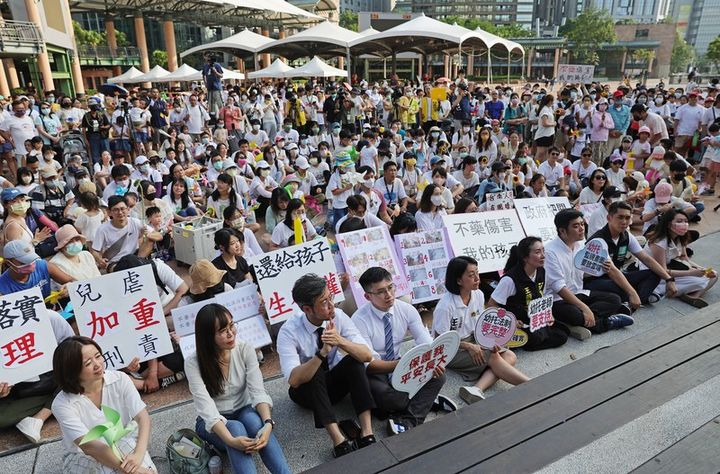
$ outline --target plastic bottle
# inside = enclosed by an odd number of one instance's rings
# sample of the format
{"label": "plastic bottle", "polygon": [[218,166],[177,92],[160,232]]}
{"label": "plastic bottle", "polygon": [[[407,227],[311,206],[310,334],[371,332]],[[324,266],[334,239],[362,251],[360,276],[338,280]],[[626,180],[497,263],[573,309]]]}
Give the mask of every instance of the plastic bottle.
{"label": "plastic bottle", "polygon": [[212,456],[208,464],[209,472],[211,474],[222,474],[222,462],[221,458],[217,456]]}

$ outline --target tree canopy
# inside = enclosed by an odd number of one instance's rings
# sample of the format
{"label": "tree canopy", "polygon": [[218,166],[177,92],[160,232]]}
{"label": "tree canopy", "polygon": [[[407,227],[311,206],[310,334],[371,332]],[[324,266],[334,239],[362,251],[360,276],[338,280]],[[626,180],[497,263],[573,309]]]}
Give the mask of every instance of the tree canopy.
{"label": "tree canopy", "polygon": [[695,59],[695,49],[683,39],[680,34],[676,32],[676,34],[671,55],[671,72],[675,73],[687,71],[687,66]]}
{"label": "tree canopy", "polygon": [[[93,30],[87,30],[82,27],[79,22],[75,21],[72,22],[77,45],[89,45],[93,46],[108,45],[106,32],[101,33]],[[118,47],[128,46],[129,42],[124,32],[115,30],[116,41]]]}
{"label": "tree canopy", "polygon": [[494,34],[503,38],[518,38],[529,37],[533,35],[533,32],[517,24],[503,25],[497,26],[486,20],[475,18],[462,17],[460,16],[454,15],[444,17],[441,21],[450,24],[456,23],[459,25],[471,30],[479,28],[490,33]]}
{"label": "tree canopy", "polygon": [[617,39],[613,21],[610,15],[606,10],[589,9],[584,11],[574,19],[570,19],[559,30],[559,34],[566,37],[574,46],[571,51],[572,55],[580,62],[588,64],[599,64],[599,56],[597,52],[603,43],[614,43]]}
{"label": "tree canopy", "polygon": [[720,67],[720,35],[714,39],[710,43],[707,50],[706,55],[706,59],[713,63],[716,67]]}
{"label": "tree canopy", "polygon": [[358,32],[358,14],[349,10],[345,10],[340,14],[339,21],[339,25],[343,28],[353,31]]}

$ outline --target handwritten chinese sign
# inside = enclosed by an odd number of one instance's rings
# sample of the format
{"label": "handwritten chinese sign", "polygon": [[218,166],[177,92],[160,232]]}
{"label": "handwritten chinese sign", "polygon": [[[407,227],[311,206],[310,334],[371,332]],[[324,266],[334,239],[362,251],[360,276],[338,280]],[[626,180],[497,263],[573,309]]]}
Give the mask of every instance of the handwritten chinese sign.
{"label": "handwritten chinese sign", "polygon": [[502,192],[490,193],[486,193],[486,210],[489,211],[502,210],[513,209],[514,207],[513,201],[514,197],[513,191],[504,191]]}
{"label": "handwritten chinese sign", "polygon": [[402,262],[403,269],[411,289],[412,303],[417,303],[439,299],[446,292],[445,283],[445,276],[447,265],[452,255],[443,230],[439,229],[431,231],[396,235],[395,239],[398,255]]}
{"label": "handwritten chinese sign", "polygon": [[417,345],[405,353],[398,363],[392,375],[391,384],[396,390],[408,393],[411,399],[432,377],[434,369],[438,367],[444,367],[451,362],[457,352],[460,342],[460,337],[456,331],[449,331],[440,335],[431,343]]}
{"label": "handwritten chinese sign", "polygon": [[141,362],[171,353],[173,350],[151,265],[146,265],[109,274],[89,280],[74,282],[68,285],[69,292],[80,334],[91,338],[99,344],[103,351],[106,369],[119,369],[125,367],[137,356]]}
{"label": "handwritten chinese sign", "polygon": [[495,271],[503,268],[507,259],[511,247],[526,236],[514,210],[503,210],[466,214],[454,214],[443,217],[451,246],[455,256],[469,256],[478,261],[478,269],[480,273]]}
{"label": "handwritten chinese sign", "polygon": [[602,267],[603,263],[609,258],[609,252],[607,244],[603,239],[595,238],[586,243],[585,247],[575,254],[574,261],[574,265],[577,269],[594,276],[600,276],[605,273]]}
{"label": "handwritten chinese sign", "polygon": [[560,64],[558,67],[558,72],[557,81],[559,82],[589,84],[593,82],[594,74],[594,65],[584,65]]}
{"label": "handwritten chinese sign", "polygon": [[12,385],[35,377],[52,369],[52,358],[56,345],[56,340],[39,287],[35,287],[24,291],[3,295],[0,300],[0,381],[8,383]]}
{"label": "handwritten chinese sign", "polygon": [[530,331],[534,332],[543,327],[552,325],[554,321],[552,314],[552,310],[553,298],[551,294],[547,296],[541,297],[530,301],[528,305],[528,315],[530,326]]}
{"label": "handwritten chinese sign", "polygon": [[557,235],[556,229],[554,223],[554,216],[561,210],[571,207],[569,201],[566,197],[550,197],[544,198],[518,199],[514,201],[518,216],[526,235],[541,238],[544,243],[554,239]]}
{"label": "handwritten chinese sign", "polygon": [[411,290],[395,252],[387,227],[374,227],[338,235],[337,240],[344,264],[350,280],[350,284],[354,297],[357,302],[365,301],[364,292],[358,281],[360,277],[369,267],[381,267],[386,269],[391,273],[396,290],[394,295],[399,296],[408,294]]}
{"label": "handwritten chinese sign", "polygon": [[344,301],[344,297],[335,263],[327,240],[323,238],[251,257],[248,262],[254,266],[270,324],[276,324],[284,321],[300,310],[292,299],[292,289],[296,280],[305,274],[314,273],[325,278],[329,288],[336,302]]}
{"label": "handwritten chinese sign", "polygon": [[476,323],[474,334],[475,341],[484,348],[493,349],[496,345],[502,347],[510,341],[515,333],[517,322],[514,314],[502,308],[495,307],[491,307],[481,313]]}

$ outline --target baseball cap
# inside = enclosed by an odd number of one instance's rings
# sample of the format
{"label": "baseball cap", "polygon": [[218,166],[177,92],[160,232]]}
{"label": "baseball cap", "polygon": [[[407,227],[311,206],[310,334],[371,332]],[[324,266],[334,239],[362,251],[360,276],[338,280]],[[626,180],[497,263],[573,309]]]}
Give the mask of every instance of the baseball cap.
{"label": "baseball cap", "polygon": [[619,197],[623,194],[624,194],[621,190],[614,186],[608,186],[603,190],[602,197],[605,198],[615,198]]}
{"label": "baseball cap", "polygon": [[642,133],[646,133],[650,135],[651,135],[651,131],[649,127],[645,126],[641,126],[638,130],[638,134]]}
{"label": "baseball cap", "polygon": [[257,162],[256,167],[260,169],[269,169],[270,167],[269,163],[265,160],[261,160]]}
{"label": "baseball cap", "polygon": [[297,158],[295,163],[298,169],[302,169],[304,170],[309,168],[310,166],[306,157],[300,156],[302,157]]}
{"label": "baseball cap", "polygon": [[661,204],[665,204],[670,202],[672,194],[673,189],[671,184],[666,182],[661,182],[655,186],[654,191],[655,199],[656,203]]}
{"label": "baseball cap", "polygon": [[40,173],[42,178],[49,178],[57,176],[57,174],[56,170],[52,167],[46,167],[42,169]]}
{"label": "baseball cap", "polygon": [[143,155],[140,155],[136,157],[135,161],[135,165],[141,165],[149,161],[147,157]]}
{"label": "baseball cap", "polygon": [[491,171],[494,172],[498,172],[503,171],[509,169],[503,162],[499,161],[494,161],[491,167]]}
{"label": "baseball cap", "polygon": [[441,162],[445,162],[445,160],[440,156],[436,155],[431,158],[430,163],[432,165],[434,165]]}
{"label": "baseball cap", "polygon": [[14,259],[25,265],[32,263],[40,258],[35,251],[33,247],[30,243],[19,240],[14,240],[5,244],[3,251],[3,255],[4,259]]}
{"label": "baseball cap", "polygon": [[617,98],[619,97],[623,97],[624,95],[623,91],[617,90],[613,93],[613,97]]}
{"label": "baseball cap", "polygon": [[25,196],[28,195],[17,188],[7,188],[3,189],[0,198],[4,202],[8,202],[13,200],[21,196]]}

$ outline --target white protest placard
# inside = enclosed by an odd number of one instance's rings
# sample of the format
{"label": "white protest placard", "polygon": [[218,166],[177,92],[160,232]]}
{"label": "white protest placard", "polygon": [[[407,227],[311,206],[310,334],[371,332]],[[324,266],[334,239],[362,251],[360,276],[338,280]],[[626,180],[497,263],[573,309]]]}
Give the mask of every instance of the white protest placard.
{"label": "white protest placard", "polygon": [[531,300],[528,304],[528,315],[530,326],[530,332],[534,332],[543,327],[552,325],[554,321],[552,314],[553,297],[551,294],[546,296]]}
{"label": "white protest placard", "polygon": [[24,291],[3,295],[0,300],[0,382],[5,382],[11,385],[31,379],[52,369],[53,354],[57,345],[56,340],[43,299],[39,286]]}
{"label": "white protest placard", "polygon": [[499,210],[514,209],[514,196],[513,191],[504,191],[502,192],[490,193],[486,193],[485,197],[486,209],[489,211]]}
{"label": "white protest placard", "polygon": [[596,238],[587,242],[583,249],[576,253],[574,259],[574,266],[578,269],[593,276],[599,277],[605,273],[602,267],[604,262],[609,259],[609,250],[606,242],[600,238]]}
{"label": "white protest placard", "polygon": [[358,302],[364,302],[364,292],[358,281],[361,275],[368,269],[372,267],[381,267],[387,269],[391,274],[395,288],[395,296],[402,296],[410,293],[411,289],[403,272],[387,227],[374,227],[368,229],[364,229],[337,235],[337,241],[349,279],[354,298]]}
{"label": "white protest placard", "polygon": [[334,260],[327,239],[322,238],[248,258],[248,262],[253,265],[264,301],[265,306],[270,323],[275,324],[285,321],[299,310],[292,297],[292,289],[296,280],[305,274],[314,273],[326,279],[329,288],[334,297],[336,302],[344,301],[344,297]]}
{"label": "white protest placard", "polygon": [[445,275],[448,262],[453,257],[443,229],[437,230],[395,235],[395,240],[398,255],[401,261],[406,276],[411,289],[412,303],[418,303],[437,300],[446,292],[445,283]]}
{"label": "white protest placard", "polygon": [[517,215],[514,210],[503,210],[464,214],[452,214],[443,217],[450,244],[455,256],[469,256],[478,261],[478,272],[483,273],[497,271],[504,267],[511,247],[526,236]]}
{"label": "white protest placard", "polygon": [[451,362],[457,352],[460,342],[460,335],[455,331],[449,331],[440,335],[431,343],[419,344],[408,351],[401,357],[392,375],[391,384],[396,390],[410,394],[409,398],[413,397],[426,383],[432,379],[434,368],[439,367],[444,367]]}
{"label": "white protest placard", "polygon": [[151,265],[146,265],[112,273],[88,280],[68,284],[69,293],[80,334],[95,340],[102,347],[106,369],[119,369],[125,367],[136,357],[142,362],[173,352],[173,349]]}
{"label": "white protest placard", "polygon": [[[236,341],[241,341],[249,344],[257,349],[273,344],[263,316],[258,314],[249,318],[237,321],[234,321],[236,325]],[[196,343],[195,334],[191,333],[180,338],[180,348],[184,358],[188,358],[196,352]]]}
{"label": "white protest placard", "polygon": [[526,235],[541,238],[544,243],[554,239],[557,235],[556,229],[554,223],[554,217],[560,210],[572,207],[566,197],[539,197],[541,198],[517,199],[514,201],[516,210]]}
{"label": "white protest placard", "polygon": [[592,83],[594,79],[594,65],[585,65],[563,64],[558,65],[558,72],[557,81],[560,82],[588,84]]}
{"label": "white protest placard", "polygon": [[516,329],[517,321],[513,313],[502,308],[498,307],[490,307],[481,313],[476,322],[474,333],[474,338],[476,342],[484,348],[491,349],[497,345],[501,347],[505,345],[512,339]]}
{"label": "white protest placard", "polygon": [[583,204],[580,205],[580,209],[583,214],[583,216],[586,221],[587,222],[592,214],[599,209],[603,207],[603,203],[599,203]]}

